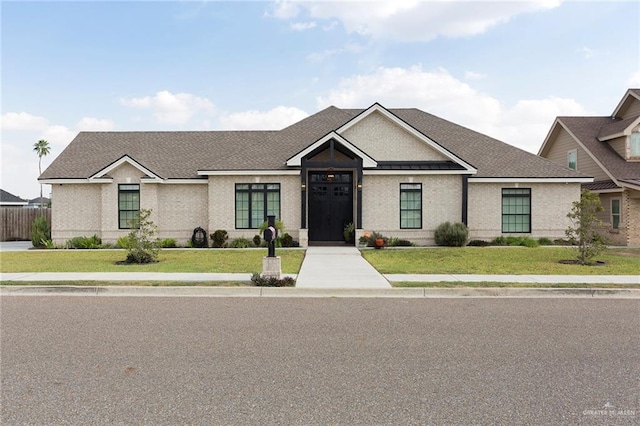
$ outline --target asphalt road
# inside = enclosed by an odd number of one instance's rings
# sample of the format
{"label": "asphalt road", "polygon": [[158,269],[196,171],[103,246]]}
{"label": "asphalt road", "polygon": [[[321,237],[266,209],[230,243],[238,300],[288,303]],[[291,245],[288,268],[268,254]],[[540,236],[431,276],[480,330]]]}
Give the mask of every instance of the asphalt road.
{"label": "asphalt road", "polygon": [[432,299],[276,298],[8,297],[0,299],[1,424],[321,424],[536,424],[640,424],[640,300],[537,299]]}

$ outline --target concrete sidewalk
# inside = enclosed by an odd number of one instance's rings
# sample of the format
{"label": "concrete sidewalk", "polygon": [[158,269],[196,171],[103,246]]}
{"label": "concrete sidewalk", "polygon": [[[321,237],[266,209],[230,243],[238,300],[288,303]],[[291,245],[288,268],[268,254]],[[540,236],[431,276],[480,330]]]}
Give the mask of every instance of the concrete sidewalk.
{"label": "concrete sidewalk", "polygon": [[340,247],[308,247],[296,283],[296,288],[355,289],[391,289],[390,282],[376,270],[361,256],[361,252],[354,246],[344,246]]}
{"label": "concrete sidewalk", "polygon": [[[312,259],[304,272],[309,275],[305,282],[301,269],[301,275],[283,274],[297,280],[296,288],[391,288],[389,282],[492,282],[515,283],[541,283],[554,284],[565,283],[588,284],[640,284],[640,276],[634,275],[481,275],[459,274],[426,275],[414,274],[390,274],[374,276],[370,271],[363,272],[351,266],[345,271],[341,271],[334,262],[331,269],[321,262],[323,258],[318,256]],[[22,273],[0,273],[0,282],[10,281],[14,282],[61,281],[89,281],[93,282],[108,281],[120,282],[127,281],[167,281],[190,282],[249,282],[252,275],[248,273],[172,273],[128,272],[26,272]],[[375,281],[373,285],[367,285],[367,280],[373,277]],[[385,282],[380,282],[380,276]]]}

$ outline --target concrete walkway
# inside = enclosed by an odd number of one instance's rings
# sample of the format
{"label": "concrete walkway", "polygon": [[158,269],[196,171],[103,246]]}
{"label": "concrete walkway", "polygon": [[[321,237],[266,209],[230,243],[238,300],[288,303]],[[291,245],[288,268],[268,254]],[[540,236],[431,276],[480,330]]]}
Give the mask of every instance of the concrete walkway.
{"label": "concrete walkway", "polygon": [[305,257],[296,281],[296,288],[328,288],[332,289],[343,288],[349,289],[382,288],[391,288],[390,283],[365,260],[357,248],[344,246],[346,247],[309,247],[306,252]]}

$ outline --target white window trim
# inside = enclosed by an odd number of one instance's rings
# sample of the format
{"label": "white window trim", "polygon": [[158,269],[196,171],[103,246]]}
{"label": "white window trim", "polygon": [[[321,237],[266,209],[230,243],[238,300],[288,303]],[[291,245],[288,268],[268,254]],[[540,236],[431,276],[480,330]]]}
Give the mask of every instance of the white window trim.
{"label": "white window trim", "polygon": [[[627,160],[640,160],[640,155],[632,155],[632,136],[635,135],[640,135],[640,131],[633,131],[627,138],[627,145],[628,151]],[[640,139],[640,136],[637,137]]]}

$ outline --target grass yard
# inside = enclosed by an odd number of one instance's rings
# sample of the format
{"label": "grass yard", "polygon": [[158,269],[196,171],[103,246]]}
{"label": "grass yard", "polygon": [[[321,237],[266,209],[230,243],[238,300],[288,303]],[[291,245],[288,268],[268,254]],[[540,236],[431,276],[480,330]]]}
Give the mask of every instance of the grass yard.
{"label": "grass yard", "polygon": [[596,259],[607,262],[605,266],[587,266],[560,264],[558,260],[575,259],[575,250],[567,247],[539,247],[535,248],[519,247],[464,247],[462,248],[427,248],[403,249],[364,250],[363,255],[380,273],[391,274],[511,274],[520,275],[531,274],[554,275],[640,275],[640,249],[626,248],[609,249]]}
{"label": "grass yard", "polygon": [[503,288],[563,288],[570,289],[574,288],[609,289],[619,289],[640,288],[640,284],[622,284],[606,283],[596,284],[574,283],[556,283],[552,284],[546,283],[522,283],[492,282],[461,282],[394,282],[392,287],[398,287],[419,288],[426,287],[449,288],[459,288],[463,287],[484,288],[488,287]]}
{"label": "grass yard", "polygon": [[[186,250],[161,250],[158,263],[142,265],[116,265],[115,262],[122,261],[126,258],[125,250],[37,250],[18,252],[0,252],[0,272],[6,273],[13,272],[182,272],[205,273],[249,273],[262,271],[262,259],[266,254],[266,250],[242,250],[238,249],[208,250],[184,249]],[[304,250],[297,250],[278,249],[276,254],[281,257],[282,273],[298,274],[304,255]]]}

